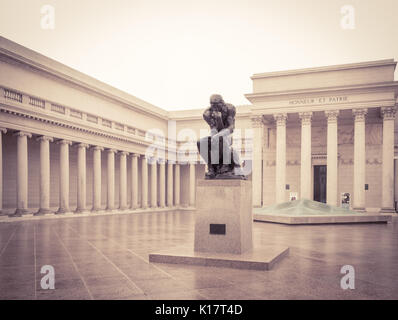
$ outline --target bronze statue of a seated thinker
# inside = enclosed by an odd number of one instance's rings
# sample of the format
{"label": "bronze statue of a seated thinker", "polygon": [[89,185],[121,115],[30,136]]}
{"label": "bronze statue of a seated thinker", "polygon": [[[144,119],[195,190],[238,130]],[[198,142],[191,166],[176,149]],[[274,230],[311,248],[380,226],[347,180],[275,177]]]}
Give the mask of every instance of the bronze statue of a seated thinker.
{"label": "bronze statue of a seated thinker", "polygon": [[196,142],[200,154],[209,167],[205,177],[207,179],[246,179],[241,167],[240,158],[237,152],[232,146],[232,136],[235,126],[236,107],[231,104],[225,103],[221,95],[215,94],[210,97],[210,107],[203,112],[203,117],[210,127],[210,136],[205,137]]}

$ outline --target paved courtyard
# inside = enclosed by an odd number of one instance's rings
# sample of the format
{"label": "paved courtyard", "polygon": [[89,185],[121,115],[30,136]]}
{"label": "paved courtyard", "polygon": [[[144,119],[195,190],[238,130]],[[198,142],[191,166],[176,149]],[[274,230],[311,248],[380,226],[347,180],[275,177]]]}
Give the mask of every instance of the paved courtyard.
{"label": "paved courtyard", "polygon": [[[148,253],[177,246],[193,246],[194,215],[187,212],[169,212],[99,216],[6,223],[0,223],[0,299],[301,299],[398,299],[398,216],[389,224],[327,225],[309,226],[289,226],[257,222],[253,224],[255,245],[259,247],[268,244],[282,244],[290,247],[290,255],[269,271],[253,271],[180,265],[148,263]],[[342,290],[340,286],[340,268],[344,265],[352,265],[355,269],[355,290]],[[55,290],[41,290],[40,280],[45,275],[40,272],[43,265],[52,265],[55,270]]]}

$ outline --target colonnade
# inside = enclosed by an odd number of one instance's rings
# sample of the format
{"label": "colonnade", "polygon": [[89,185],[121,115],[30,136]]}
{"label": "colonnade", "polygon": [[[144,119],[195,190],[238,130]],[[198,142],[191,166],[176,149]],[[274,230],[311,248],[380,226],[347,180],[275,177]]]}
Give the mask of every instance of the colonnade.
{"label": "colonnade", "polygon": [[[102,173],[101,154],[105,151],[107,160],[106,173],[107,177],[106,190],[107,197],[105,210],[109,211],[120,210],[150,209],[161,208],[176,208],[180,206],[180,165],[171,160],[147,158],[143,155],[109,148],[61,139],[56,139],[46,136],[35,136],[40,143],[39,190],[40,194],[39,209],[34,215],[48,214],[52,212],[50,208],[50,143],[57,143],[59,147],[59,208],[55,213],[60,214],[72,212],[69,205],[70,197],[70,170],[69,152],[72,145],[77,147],[77,207],[74,213],[80,213],[90,211],[97,212],[103,210],[101,196],[102,192],[101,171]],[[17,183],[16,196],[16,209],[12,216],[20,216],[29,212],[28,205],[28,139],[32,138],[32,134],[24,131],[17,131],[13,133],[17,138],[17,148],[16,161],[17,165],[16,176]],[[87,202],[86,159],[86,152],[90,147],[93,152],[93,165],[92,170],[93,178],[92,205],[88,206]],[[189,206],[193,207],[195,203],[195,163],[189,163]],[[2,208],[3,180],[2,173],[2,135],[7,132],[7,128],[0,128],[0,212]],[[115,205],[115,154],[119,154],[119,207]],[[139,183],[139,160],[141,164],[141,187]],[[150,191],[148,179],[148,166],[151,174]],[[127,194],[128,179],[131,186],[131,193]],[[139,188],[141,188],[141,201],[139,201]],[[128,165],[131,169],[131,173],[128,177]],[[166,163],[167,165],[167,181],[166,178]],[[159,173],[159,184],[157,177]]]}
{"label": "colonnade", "polygon": [[[380,113],[383,120],[382,149],[382,189],[381,212],[394,212],[394,123],[396,107],[381,107]],[[356,211],[365,211],[365,186],[366,160],[365,145],[367,108],[353,108],[352,112],[354,119],[354,154],[353,177],[353,197],[352,208]],[[339,110],[329,110],[324,112],[327,122],[327,203],[334,206],[338,206],[338,124]],[[288,117],[288,113],[278,113],[273,115],[276,123],[276,156],[275,179],[275,203],[281,203],[286,201],[286,124]],[[312,112],[303,112],[298,114],[301,122],[301,154],[300,177],[300,197],[310,199],[312,182],[312,167],[311,138]],[[258,148],[254,147],[253,164],[253,183],[261,185],[261,166],[262,152],[261,143]],[[260,117],[252,119],[255,142],[262,138],[262,121]],[[261,189],[259,193],[254,191],[253,200],[255,206],[261,206]]]}

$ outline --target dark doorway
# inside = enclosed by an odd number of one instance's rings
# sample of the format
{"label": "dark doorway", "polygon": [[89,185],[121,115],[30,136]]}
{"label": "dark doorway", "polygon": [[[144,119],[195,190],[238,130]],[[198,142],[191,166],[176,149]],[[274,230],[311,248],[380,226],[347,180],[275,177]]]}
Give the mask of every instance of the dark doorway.
{"label": "dark doorway", "polygon": [[314,200],[320,202],[326,203],[326,189],[327,173],[327,169],[326,165],[317,165],[315,166],[314,167]]}

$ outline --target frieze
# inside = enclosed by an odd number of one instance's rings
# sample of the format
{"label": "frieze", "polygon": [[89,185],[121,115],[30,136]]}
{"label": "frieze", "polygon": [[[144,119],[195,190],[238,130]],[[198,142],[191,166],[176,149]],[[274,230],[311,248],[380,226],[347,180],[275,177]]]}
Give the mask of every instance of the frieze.
{"label": "frieze", "polygon": [[348,96],[330,96],[328,97],[316,97],[297,99],[291,100],[289,101],[289,105],[302,105],[323,104],[332,104],[348,102]]}

